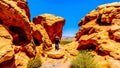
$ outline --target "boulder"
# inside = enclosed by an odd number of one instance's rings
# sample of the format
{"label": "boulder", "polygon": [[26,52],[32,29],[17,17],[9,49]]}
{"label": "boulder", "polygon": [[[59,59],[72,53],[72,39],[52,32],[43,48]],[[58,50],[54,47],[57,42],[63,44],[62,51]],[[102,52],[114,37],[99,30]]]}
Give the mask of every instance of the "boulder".
{"label": "boulder", "polygon": [[64,57],[64,53],[63,53],[60,51],[56,52],[48,52],[47,54],[49,58],[58,59],[60,59]]}
{"label": "boulder", "polygon": [[45,14],[38,16],[34,18],[33,19],[33,23],[30,23],[30,24],[32,28],[32,34],[34,41],[36,45],[41,45],[39,44],[43,43],[43,49],[46,50],[50,50],[52,47],[52,43],[54,43],[54,40],[55,36],[59,36],[61,39],[62,35],[62,29],[65,23],[65,19],[64,19],[61,17],[56,16],[51,14]]}
{"label": "boulder", "polygon": [[41,24],[45,29],[48,34],[50,39],[52,42],[53,44],[54,42],[54,40],[55,36],[59,36],[61,39],[62,35],[62,30],[65,23],[65,19],[61,17],[50,14],[43,14],[39,16],[38,16],[34,18],[33,17],[33,22],[36,24]]}
{"label": "boulder", "polygon": [[[63,46],[62,50],[60,51],[67,51],[65,52],[71,54],[69,55],[75,56],[79,54],[79,51],[77,50],[79,43],[75,41],[72,42],[67,44]],[[64,54],[66,55],[68,54]],[[68,57],[67,56],[67,58],[68,58]]]}

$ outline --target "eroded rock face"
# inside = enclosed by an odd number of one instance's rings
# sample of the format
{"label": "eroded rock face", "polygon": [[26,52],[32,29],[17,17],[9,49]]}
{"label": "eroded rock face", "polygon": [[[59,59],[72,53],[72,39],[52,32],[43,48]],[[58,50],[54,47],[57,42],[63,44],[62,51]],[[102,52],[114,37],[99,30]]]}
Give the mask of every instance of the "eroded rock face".
{"label": "eroded rock face", "polygon": [[[40,46],[43,42],[44,45],[42,45],[44,50],[45,50],[48,49],[46,50],[50,49],[51,46],[52,48],[52,43],[50,39],[49,38],[48,34],[45,29],[41,24],[36,24],[36,25],[33,23],[30,24],[32,28],[32,34],[34,42],[36,46]],[[45,47],[45,48],[44,49],[44,47]]]}
{"label": "eroded rock face", "polygon": [[30,21],[30,11],[28,6],[28,2],[25,1],[27,0],[12,0],[17,2],[17,6],[21,8],[22,9],[24,9],[25,14],[26,14]]}
{"label": "eroded rock face", "polygon": [[79,41],[79,45],[77,49],[80,50],[84,50],[89,49],[96,50],[97,52],[98,47],[97,49],[98,45],[98,44],[96,40],[93,40],[89,39],[87,40],[83,40]]}
{"label": "eroded rock face", "polygon": [[[46,52],[53,49],[52,45],[54,42],[54,40],[55,36],[59,36],[61,39],[62,35],[62,30],[63,26],[65,23],[65,19],[62,18],[51,14],[44,14],[35,18],[34,19],[34,23],[30,22],[30,14],[29,9],[25,0],[0,0],[0,43],[0,67],[5,68],[27,68],[28,61],[32,58],[36,57],[37,55],[41,55],[44,53],[40,53],[46,51]],[[63,58],[64,54],[57,54],[51,53],[47,56],[53,59]],[[71,51],[72,56],[76,54],[72,54],[73,52]],[[40,47],[41,49],[38,48]]]}
{"label": "eroded rock face", "polygon": [[[28,61],[31,59],[23,52],[18,52],[20,53],[15,54],[15,66],[18,68],[27,68]],[[21,60],[21,58],[22,58],[22,59]]]}
{"label": "eroded rock face", "polygon": [[41,33],[37,30],[35,32],[34,30],[32,34],[34,42],[34,43],[39,46],[43,41],[42,42],[42,37]]}
{"label": "eroded rock face", "polygon": [[4,26],[9,32],[12,36],[13,38],[13,43],[16,45],[25,45],[29,43],[31,41],[32,37],[30,34],[31,34],[31,28],[30,28],[28,16],[27,16],[25,11],[19,7],[17,5],[18,2],[17,2],[10,0],[1,0],[0,3],[0,24],[4,25]]}
{"label": "eroded rock face", "polygon": [[[12,36],[9,33],[2,25],[0,25],[0,67],[3,67],[4,68],[5,67],[5,65],[8,66],[9,68],[12,68],[12,67],[14,68],[14,62],[12,58],[14,57],[14,49],[13,48],[12,40],[13,40]],[[7,62],[9,62],[8,64]],[[10,63],[11,63],[11,64]]]}
{"label": "eroded rock face", "polygon": [[[25,68],[27,68],[27,63],[31,57],[35,57],[35,46],[32,36],[32,30],[30,24],[30,22],[29,17],[30,19],[29,8],[27,6],[27,2],[23,0],[1,0],[0,3],[0,67],[5,68],[13,68],[21,66],[23,68],[25,65]],[[19,62],[23,57],[25,58],[24,61],[20,62]],[[23,53],[25,54],[20,54]],[[39,38],[38,36],[37,38]],[[24,62],[25,61],[27,62]]]}
{"label": "eroded rock face", "polygon": [[[85,49],[91,49],[95,51],[98,55],[103,56],[108,56],[112,58],[112,60],[109,57],[108,59],[110,62],[107,61],[109,65],[113,68],[118,67],[118,68],[120,67],[117,65],[119,65],[118,61],[119,63],[120,51],[120,23],[120,3],[118,2],[114,2],[116,3],[107,4],[99,6],[98,6],[96,10],[94,10],[86,15],[81,21],[80,20],[79,26],[81,26],[80,30],[78,31],[76,35],[76,39],[79,43],[78,50]],[[113,67],[111,61],[113,61],[117,62],[118,64],[114,65],[113,63]]]}
{"label": "eroded rock face", "polygon": [[44,14],[42,15],[41,15],[37,17],[34,18],[33,21],[35,24],[41,24],[45,29],[48,34],[50,39],[52,42],[53,44],[54,42],[54,40],[55,36],[59,36],[61,39],[62,35],[62,30],[65,23],[65,19],[64,19],[61,17],[56,16],[51,14]]}
{"label": "eroded rock face", "polygon": [[0,66],[2,68],[16,68],[15,64],[15,60],[14,57],[11,59],[1,63]]}

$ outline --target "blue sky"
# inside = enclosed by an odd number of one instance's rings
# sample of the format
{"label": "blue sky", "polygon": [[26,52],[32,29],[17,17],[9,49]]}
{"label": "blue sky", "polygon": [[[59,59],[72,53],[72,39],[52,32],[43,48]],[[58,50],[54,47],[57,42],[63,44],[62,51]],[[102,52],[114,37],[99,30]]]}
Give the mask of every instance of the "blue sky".
{"label": "blue sky", "polygon": [[96,9],[96,7],[102,4],[114,2],[120,2],[120,0],[27,0],[28,2],[28,4],[30,8],[31,15],[31,19],[36,16],[46,13],[54,14],[62,17],[66,19],[66,21],[65,25],[63,29],[63,36],[71,37],[69,36],[75,36],[75,34],[79,29],[81,27],[78,27],[78,24],[81,19],[82,18],[89,12],[93,10],[94,9]]}

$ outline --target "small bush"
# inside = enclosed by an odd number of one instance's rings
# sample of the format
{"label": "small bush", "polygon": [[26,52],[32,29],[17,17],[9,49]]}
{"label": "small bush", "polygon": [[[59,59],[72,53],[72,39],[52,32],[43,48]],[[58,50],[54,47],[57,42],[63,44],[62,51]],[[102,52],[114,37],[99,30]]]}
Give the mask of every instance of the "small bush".
{"label": "small bush", "polygon": [[41,66],[41,60],[38,58],[35,58],[31,59],[28,63],[27,68],[37,68]]}
{"label": "small bush", "polygon": [[71,68],[99,68],[99,64],[97,62],[95,58],[90,52],[89,50],[81,50],[79,55],[73,58],[72,60],[72,64]]}

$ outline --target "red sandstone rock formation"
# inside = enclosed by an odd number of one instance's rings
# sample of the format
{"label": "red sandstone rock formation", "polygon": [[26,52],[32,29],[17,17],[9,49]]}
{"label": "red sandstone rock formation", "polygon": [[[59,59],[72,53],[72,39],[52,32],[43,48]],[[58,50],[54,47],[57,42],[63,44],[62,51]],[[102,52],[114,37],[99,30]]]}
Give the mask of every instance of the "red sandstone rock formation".
{"label": "red sandstone rock formation", "polygon": [[[31,58],[35,57],[37,52],[36,52],[35,48],[39,47],[41,45],[44,47],[42,48],[41,49],[42,50],[50,50],[52,47],[52,42],[54,42],[54,40],[55,36],[59,36],[61,39],[62,35],[62,30],[63,26],[65,23],[65,19],[64,19],[60,17],[49,14],[44,14],[35,18],[34,19],[34,23],[30,23],[30,14],[29,9],[25,0],[1,0],[0,3],[0,40],[2,43],[0,45],[1,49],[0,47],[0,67],[5,68],[9,67],[10,68],[14,68],[18,67],[22,68],[26,68],[27,64],[30,59]],[[40,49],[38,49],[38,51],[39,51],[37,55],[40,54]]]}
{"label": "red sandstone rock formation", "polygon": [[41,24],[41,25],[45,27],[43,28],[45,28],[47,33],[48,33],[50,39],[54,44],[54,40],[55,36],[59,36],[61,39],[62,35],[62,29],[65,23],[65,19],[61,18],[62,17],[55,16],[51,14],[44,14],[40,16],[34,18],[33,21],[35,24]]}
{"label": "red sandstone rock formation", "polygon": [[4,62],[0,64],[0,68],[16,68],[15,63],[15,61],[14,56],[13,58]]}
{"label": "red sandstone rock formation", "polygon": [[83,40],[79,41],[79,45],[77,49],[80,50],[84,50],[89,49],[97,51],[98,49],[98,42],[95,40],[90,39],[86,40]]}
{"label": "red sandstone rock formation", "polygon": [[93,28],[84,28],[79,31],[77,33],[75,37],[77,38],[76,41],[78,41],[81,36],[86,34],[91,35],[89,34],[95,33],[95,29]]}
{"label": "red sandstone rock formation", "polygon": [[13,0],[17,2],[17,6],[20,7],[20,8],[25,10],[25,12],[29,19],[30,21],[30,11],[28,6],[28,2],[27,2],[24,0]]}
{"label": "red sandstone rock formation", "polygon": [[[12,58],[13,58],[14,52],[13,43],[12,42],[13,38],[12,37],[6,29],[1,25],[0,26],[0,63],[8,61]],[[1,68],[1,63],[0,66]]]}
{"label": "red sandstone rock formation", "polygon": [[[118,2],[115,3],[107,4],[99,6],[98,7],[96,10],[94,10],[86,15],[81,21],[80,20],[79,26],[81,26],[80,30],[76,33],[76,39],[79,43],[79,45],[77,49],[80,50],[93,49],[95,53],[96,52],[98,56],[102,56],[105,60],[104,61],[108,63],[108,66],[115,68],[117,67],[118,68],[120,67],[120,61],[119,63],[120,55],[120,3],[116,3]],[[113,64],[113,62],[117,62],[117,64]],[[111,61],[113,61],[112,63],[111,65]],[[107,68],[109,67],[104,67]],[[105,58],[106,57],[108,58]]]}
{"label": "red sandstone rock formation", "polygon": [[0,2],[0,24],[4,25],[8,30],[13,37],[13,43],[16,45],[24,45],[28,44],[31,40],[32,36],[31,35],[31,29],[29,23],[28,17],[26,15],[23,10],[16,5],[16,2],[12,1],[2,0]]}
{"label": "red sandstone rock formation", "polygon": [[43,42],[42,37],[43,37],[40,32],[41,31],[38,31],[42,29],[38,29],[34,23],[30,23],[30,25],[32,29],[31,28],[33,40],[36,46],[38,46]]}
{"label": "red sandstone rock formation", "polygon": [[34,30],[32,34],[34,42],[36,45],[37,46],[38,45],[39,46],[43,41],[42,40],[42,36],[38,30],[35,31]]}
{"label": "red sandstone rock formation", "polygon": [[38,24],[43,24],[45,21],[46,23],[45,18],[41,17],[43,16],[39,16],[34,18],[33,17],[33,21],[35,25]]}
{"label": "red sandstone rock formation", "polygon": [[[30,23],[29,19],[30,19],[29,9],[27,5],[27,4],[28,3],[23,0],[17,1],[19,0],[12,1],[14,0],[1,0],[0,3],[0,25],[4,26],[7,30],[3,29],[4,28],[0,27],[0,40],[1,42],[0,47],[3,47],[1,48],[0,49],[0,55],[1,53],[0,60],[0,67],[5,68],[7,68],[9,65],[9,68],[15,68],[16,66],[16,62],[17,64],[20,59],[19,60],[20,55],[18,55],[19,57],[16,56],[16,54],[21,53],[26,53],[22,56],[26,55],[27,58],[35,57],[35,51],[34,47],[35,49],[33,42],[31,41],[32,39],[32,37]],[[12,39],[10,38],[8,34],[10,33],[12,35]],[[23,66],[23,65],[26,66],[27,64],[28,63],[26,62],[26,64],[20,65]],[[29,59],[25,59],[25,61],[28,61],[29,61]],[[15,64],[13,59],[15,59]],[[8,31],[9,33],[6,32]],[[22,64],[21,62],[20,64]]]}

